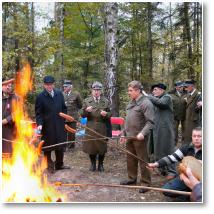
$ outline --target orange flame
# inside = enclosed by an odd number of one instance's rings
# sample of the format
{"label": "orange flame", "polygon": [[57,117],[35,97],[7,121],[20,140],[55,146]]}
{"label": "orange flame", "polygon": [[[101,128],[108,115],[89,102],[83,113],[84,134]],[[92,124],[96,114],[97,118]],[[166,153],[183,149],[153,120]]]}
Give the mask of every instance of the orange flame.
{"label": "orange flame", "polygon": [[66,197],[58,192],[49,182],[48,184],[47,176],[43,173],[47,166],[47,162],[46,159],[42,158],[38,152],[39,151],[34,144],[29,144],[32,140],[34,133],[32,125],[32,122],[25,122],[30,120],[24,108],[25,99],[28,91],[32,89],[32,80],[31,69],[28,63],[17,75],[16,79],[15,92],[18,97],[17,99],[13,101],[12,106],[13,111],[12,116],[16,126],[17,131],[16,138],[13,143],[13,150],[12,157],[8,159],[3,159],[2,169],[3,169],[2,177],[3,191],[3,200],[6,202],[47,202],[58,201],[60,197],[64,201]]}

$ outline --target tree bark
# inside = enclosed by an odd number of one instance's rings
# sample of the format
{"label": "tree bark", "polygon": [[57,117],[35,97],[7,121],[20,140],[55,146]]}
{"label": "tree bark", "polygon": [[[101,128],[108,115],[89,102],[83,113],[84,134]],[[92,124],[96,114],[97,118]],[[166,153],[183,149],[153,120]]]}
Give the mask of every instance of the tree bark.
{"label": "tree bark", "polygon": [[153,3],[149,2],[147,4],[147,17],[148,25],[147,29],[148,33],[148,68],[149,76],[152,80],[153,76],[153,55],[152,50],[153,52],[152,36],[152,32],[151,28],[152,24],[152,11],[151,4]]}
{"label": "tree bark", "polygon": [[105,65],[105,94],[111,103],[111,109],[113,116],[118,116],[119,114],[119,99],[118,95],[117,78],[118,53],[117,40],[117,36],[118,8],[118,4],[113,2],[110,2],[105,4],[104,8],[105,12]]}
{"label": "tree bark", "polygon": [[189,4],[188,2],[184,2],[184,21],[185,19],[184,26],[186,36],[187,46],[188,54],[187,52],[189,64],[188,77],[189,78],[194,78],[194,74],[193,61],[192,46],[191,41],[190,22],[189,17]]}

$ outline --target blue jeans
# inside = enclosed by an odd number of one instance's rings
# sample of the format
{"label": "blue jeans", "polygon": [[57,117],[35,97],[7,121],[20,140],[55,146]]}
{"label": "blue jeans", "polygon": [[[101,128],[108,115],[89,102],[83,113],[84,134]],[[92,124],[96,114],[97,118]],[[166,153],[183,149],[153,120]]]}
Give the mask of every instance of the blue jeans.
{"label": "blue jeans", "polygon": [[[185,185],[185,183],[181,180],[180,179],[178,175],[177,177],[171,180],[165,184],[162,188],[167,189],[177,190],[182,191],[191,191],[191,189]],[[163,192],[164,195],[170,197],[178,197],[182,196],[182,198],[187,198],[185,199],[189,200],[189,196],[185,196],[173,193]]]}

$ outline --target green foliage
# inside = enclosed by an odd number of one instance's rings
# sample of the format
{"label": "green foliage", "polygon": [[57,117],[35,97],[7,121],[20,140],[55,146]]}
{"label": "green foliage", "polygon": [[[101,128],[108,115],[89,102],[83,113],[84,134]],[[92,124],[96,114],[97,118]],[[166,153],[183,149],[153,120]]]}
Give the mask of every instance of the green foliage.
{"label": "green foliage", "polygon": [[[82,2],[74,2],[54,3],[59,6],[54,17],[46,27],[38,32],[32,29],[33,18],[35,23],[37,18],[49,14],[43,14],[37,10],[34,11],[34,17],[31,9],[32,3],[12,2],[3,2],[2,29],[3,27],[2,55],[3,75],[12,76],[16,71],[17,58],[20,64],[25,60],[31,59],[35,78],[35,89],[32,94],[28,96],[28,102],[33,104],[37,90],[41,90],[41,85],[42,79],[45,74],[53,74],[56,78],[57,82],[57,86],[61,86],[62,79],[67,78],[71,79],[74,85],[75,89],[81,93],[82,97],[86,97],[89,93],[90,85],[94,80],[104,81],[104,51],[105,47],[104,34],[104,26],[105,14],[103,9],[104,3]],[[118,80],[117,85],[120,101],[120,109],[124,109],[129,99],[127,95],[127,85],[131,80],[136,79],[141,81],[148,92],[152,83],[162,81],[169,85],[176,80],[183,80],[189,77],[190,68],[193,68],[194,74],[198,82],[198,86],[201,87],[202,57],[201,35],[202,29],[201,16],[201,5],[195,2],[189,3],[188,18],[189,18],[192,52],[192,60],[189,60],[187,48],[189,44],[186,38],[184,8],[184,3],[178,3],[136,2],[130,3],[119,3],[118,24],[118,55],[119,57],[117,75]],[[151,39],[152,43],[149,44],[148,24],[151,23],[152,38]],[[152,51],[152,78],[149,72],[151,61],[149,54],[149,47]],[[64,14],[62,18],[60,8],[63,8]],[[17,41],[18,46],[14,47]]]}

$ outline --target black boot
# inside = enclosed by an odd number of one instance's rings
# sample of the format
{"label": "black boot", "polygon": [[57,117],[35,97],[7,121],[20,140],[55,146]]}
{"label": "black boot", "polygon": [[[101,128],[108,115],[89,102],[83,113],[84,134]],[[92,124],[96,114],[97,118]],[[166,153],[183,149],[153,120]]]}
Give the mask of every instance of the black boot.
{"label": "black boot", "polygon": [[91,162],[91,166],[89,170],[92,171],[96,171],[96,155],[89,155]]}
{"label": "black boot", "polygon": [[100,172],[104,172],[103,162],[104,160],[104,155],[99,155],[99,157],[98,162],[99,160],[98,165],[98,171]]}

